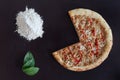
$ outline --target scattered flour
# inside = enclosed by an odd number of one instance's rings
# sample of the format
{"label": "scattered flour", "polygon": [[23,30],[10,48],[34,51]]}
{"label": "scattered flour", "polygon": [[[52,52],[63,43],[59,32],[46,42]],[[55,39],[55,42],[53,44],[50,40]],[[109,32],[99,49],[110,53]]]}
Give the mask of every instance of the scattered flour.
{"label": "scattered flour", "polygon": [[16,20],[17,30],[16,30],[20,35],[21,36],[22,36],[28,40],[30,41],[35,39],[39,37],[41,37],[41,39],[44,32],[43,29],[42,25],[43,27],[43,21],[40,16],[40,15],[36,13],[34,9],[28,9],[27,6],[25,11],[20,11],[17,15]]}

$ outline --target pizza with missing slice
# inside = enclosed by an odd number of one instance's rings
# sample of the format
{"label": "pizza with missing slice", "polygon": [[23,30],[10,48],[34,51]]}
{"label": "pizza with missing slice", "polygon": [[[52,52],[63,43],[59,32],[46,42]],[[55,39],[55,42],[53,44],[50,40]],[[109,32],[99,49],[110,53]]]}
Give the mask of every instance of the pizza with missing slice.
{"label": "pizza with missing slice", "polygon": [[79,9],[70,10],[68,13],[69,13],[71,19],[77,33],[79,40],[79,42],[54,52],[53,53],[54,58],[64,67],[67,69],[74,71],[84,71],[92,69],[100,65],[108,56],[113,44],[113,41],[112,32],[108,24],[107,23],[99,13],[98,15],[98,13],[88,9],[79,8]]}

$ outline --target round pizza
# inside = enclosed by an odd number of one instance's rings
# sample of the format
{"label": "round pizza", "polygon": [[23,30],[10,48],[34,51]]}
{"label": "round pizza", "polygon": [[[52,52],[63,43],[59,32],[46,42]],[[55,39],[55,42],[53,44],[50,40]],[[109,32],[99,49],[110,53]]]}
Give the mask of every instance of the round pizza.
{"label": "round pizza", "polygon": [[96,12],[92,11],[93,10],[79,8],[79,9],[70,10],[68,13],[69,13],[71,19],[77,33],[79,40],[80,41],[76,43],[59,50],[54,52],[53,53],[54,58],[64,67],[67,69],[74,71],[84,71],[92,69],[98,66],[107,58],[112,47],[113,41],[112,32],[109,26],[106,21],[105,21],[101,15]]}

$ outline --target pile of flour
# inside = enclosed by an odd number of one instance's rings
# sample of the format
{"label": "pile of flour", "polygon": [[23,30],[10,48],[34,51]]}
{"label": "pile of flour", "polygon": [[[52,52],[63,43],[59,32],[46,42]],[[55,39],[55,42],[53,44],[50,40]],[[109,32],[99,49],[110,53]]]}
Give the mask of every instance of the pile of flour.
{"label": "pile of flour", "polygon": [[35,39],[39,37],[41,37],[41,39],[44,32],[43,29],[42,25],[43,27],[43,21],[39,14],[34,11],[36,10],[32,9],[28,9],[27,6],[25,11],[20,11],[17,15],[16,20],[17,30],[16,30],[20,35],[21,36],[22,36],[28,40],[30,41]]}

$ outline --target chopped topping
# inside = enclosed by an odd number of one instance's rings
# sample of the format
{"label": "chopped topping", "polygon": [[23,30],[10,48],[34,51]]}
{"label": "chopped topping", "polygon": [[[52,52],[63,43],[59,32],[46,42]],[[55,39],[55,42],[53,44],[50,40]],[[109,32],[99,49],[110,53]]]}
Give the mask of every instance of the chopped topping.
{"label": "chopped topping", "polygon": [[89,24],[91,25],[89,26],[91,26],[93,22],[91,18],[88,17],[87,19]]}
{"label": "chopped topping", "polygon": [[98,53],[99,45],[98,43],[98,39],[96,37],[95,41],[96,51],[95,55],[99,54]]}
{"label": "chopped topping", "polygon": [[93,29],[92,32],[93,36],[95,36],[95,29]]}

